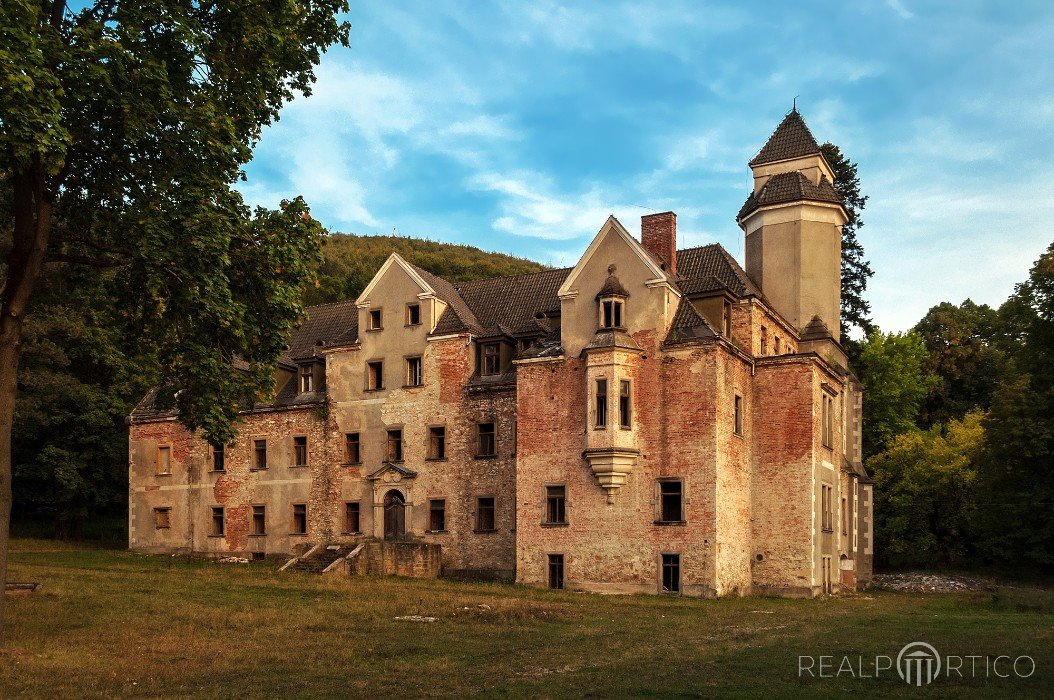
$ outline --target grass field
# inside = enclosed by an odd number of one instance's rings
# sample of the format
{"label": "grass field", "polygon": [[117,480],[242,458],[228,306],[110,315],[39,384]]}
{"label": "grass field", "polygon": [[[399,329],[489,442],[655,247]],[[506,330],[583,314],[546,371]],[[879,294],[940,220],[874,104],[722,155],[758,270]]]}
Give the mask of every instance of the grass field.
{"label": "grass field", "polygon": [[[613,597],[529,589],[508,585],[396,579],[350,579],[279,573],[272,564],[236,565],[79,548],[40,539],[13,542],[10,580],[42,582],[40,593],[8,599],[8,649],[0,651],[0,697],[141,696],[269,697],[363,696],[446,696],[479,693],[495,696],[788,696],[840,694],[934,696],[1054,696],[1054,591],[1007,587],[994,594],[920,595],[879,592],[805,601],[764,598],[700,600],[650,596]],[[832,655],[835,671],[844,656],[870,676],[875,655],[893,656],[911,641],[927,641],[945,655],[1032,656],[1037,667],[1029,678],[977,677],[943,677],[923,688],[908,687],[893,670],[876,678],[798,678],[799,655]],[[394,617],[419,614],[439,618],[432,624],[397,621]]]}

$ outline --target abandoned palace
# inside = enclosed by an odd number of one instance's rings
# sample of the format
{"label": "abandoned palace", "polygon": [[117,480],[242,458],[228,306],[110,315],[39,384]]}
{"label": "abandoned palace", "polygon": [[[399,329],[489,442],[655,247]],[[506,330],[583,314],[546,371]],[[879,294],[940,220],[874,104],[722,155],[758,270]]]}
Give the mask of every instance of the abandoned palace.
{"label": "abandoned palace", "polygon": [[870,582],[872,554],[872,486],[861,464],[861,390],[839,341],[841,226],[848,220],[829,165],[797,110],[789,113],[750,164],[754,184],[736,218],[745,236],[745,269],[718,244],[678,249],[675,213],[643,215],[640,241],[609,217],[573,268],[453,284],[392,254],[356,300],[309,308],[278,364],[273,398],[242,413],[235,442],[211,445],[145,398],[130,418],[129,544],[132,550],[254,557],[302,554],[320,546],[425,547],[444,575],[496,576],[526,584],[615,593],[672,592],[696,596],[767,594],[811,596],[861,587]]}

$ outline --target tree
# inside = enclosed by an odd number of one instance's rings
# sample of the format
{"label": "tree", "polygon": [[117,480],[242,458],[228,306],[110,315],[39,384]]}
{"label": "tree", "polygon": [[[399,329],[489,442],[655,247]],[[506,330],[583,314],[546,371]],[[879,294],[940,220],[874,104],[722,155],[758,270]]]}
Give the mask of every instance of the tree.
{"label": "tree", "polygon": [[862,344],[857,370],[864,388],[862,440],[865,459],[883,450],[892,438],[916,429],[920,407],[933,381],[922,369],[927,354],[922,339],[914,332],[886,334],[876,330]]}
{"label": "tree", "polygon": [[976,459],[983,445],[982,413],[973,412],[958,420],[923,431],[913,431],[894,437],[883,451],[868,460],[867,467],[873,475],[875,486],[875,550],[887,564],[898,567],[906,566],[961,565],[970,555],[976,529],[972,524],[976,509]]}
{"label": "tree", "polygon": [[985,422],[987,444],[980,466],[980,480],[985,496],[981,511],[984,549],[988,560],[1005,565],[1030,566],[1050,571],[1054,568],[1054,520],[1050,517],[1054,504],[1054,381],[1054,247],[1053,243],[1034,265],[1027,281],[1017,286],[1014,294],[999,310],[1005,334],[1017,342],[1005,344],[1013,350],[1005,377],[993,394],[990,410]]}
{"label": "tree", "polygon": [[1005,363],[1005,353],[995,344],[1000,324],[998,312],[987,305],[979,305],[968,299],[958,306],[945,302],[931,308],[914,328],[926,346],[927,356],[923,366],[924,372],[936,378],[922,407],[920,422],[925,427],[961,418],[976,407],[986,411],[990,404],[992,394],[1002,375]]}
{"label": "tree", "polygon": [[864,255],[863,247],[857,237],[857,233],[864,223],[860,215],[869,197],[861,194],[857,165],[846,157],[836,145],[828,142],[823,144],[820,149],[833,171],[835,178],[834,187],[842,197],[849,219],[842,229],[841,290],[841,335],[845,339],[853,327],[861,329],[865,336],[870,336],[875,327],[870,317],[870,305],[864,298],[869,278],[874,274]]}
{"label": "tree", "polygon": [[[299,315],[301,289],[317,259],[322,229],[299,198],[278,209],[250,211],[233,188],[262,130],[296,92],[308,96],[321,53],[335,41],[347,45],[349,27],[335,16],[348,8],[344,0],[257,3],[99,0],[75,12],[62,0],[6,0],[0,8],[0,171],[0,213],[10,237],[0,301],[0,587],[6,580],[11,497],[11,437],[25,317],[42,265],[59,262],[121,268],[122,326],[134,331],[142,349],[157,358],[161,396],[176,405],[183,423],[214,441],[228,441],[239,406],[265,395],[288,329]],[[0,640],[3,644],[3,599],[0,595]]]}

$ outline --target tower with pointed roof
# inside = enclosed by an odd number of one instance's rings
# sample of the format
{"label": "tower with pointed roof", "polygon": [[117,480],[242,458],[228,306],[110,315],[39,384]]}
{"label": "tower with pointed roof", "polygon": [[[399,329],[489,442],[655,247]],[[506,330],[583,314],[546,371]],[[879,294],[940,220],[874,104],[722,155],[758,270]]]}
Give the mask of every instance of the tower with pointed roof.
{"label": "tower with pointed roof", "polygon": [[840,196],[834,188],[834,173],[797,109],[788,113],[760,151],[749,163],[753,173],[754,187],[736,218],[745,235],[745,260],[747,273],[761,288],[766,300],[800,332],[817,318],[828,328],[835,339],[839,337],[840,304],[841,228],[848,219]]}

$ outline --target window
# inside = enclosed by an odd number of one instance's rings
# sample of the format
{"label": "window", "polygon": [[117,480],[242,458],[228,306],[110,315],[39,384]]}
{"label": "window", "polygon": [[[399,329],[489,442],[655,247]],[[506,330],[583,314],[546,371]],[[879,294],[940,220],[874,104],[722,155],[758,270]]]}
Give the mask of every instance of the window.
{"label": "window", "polygon": [[496,447],[495,426],[494,422],[478,423],[478,449],[477,456],[487,457],[496,455]]}
{"label": "window", "polygon": [[596,396],[595,411],[596,419],[595,423],[596,427],[606,427],[607,423],[608,394],[607,389],[608,384],[606,379],[598,379],[596,382]]}
{"label": "window", "polygon": [[314,388],[313,365],[305,364],[300,367],[300,389],[301,393],[313,392]]}
{"label": "window", "polygon": [[620,380],[619,407],[619,414],[620,426],[623,428],[631,428],[631,392],[630,381],[626,380]]}
{"label": "window", "polygon": [[211,522],[210,535],[218,537],[224,535],[225,529],[225,522],[224,507],[212,507],[211,511],[212,513]]}
{"label": "window", "polygon": [[357,502],[346,502],[345,507],[345,521],[344,532],[350,534],[355,534],[361,532],[360,515],[360,504]]}
{"label": "window", "polygon": [[156,461],[156,473],[160,475],[167,475],[171,474],[171,446],[161,446],[157,448]]}
{"label": "window", "polygon": [[743,435],[743,401],[741,396],[735,394],[734,401],[734,433],[737,435]]}
{"label": "window", "polygon": [[212,464],[212,471],[217,472],[221,472],[225,471],[225,446],[221,444],[211,444]]}
{"label": "window", "polygon": [[667,593],[676,593],[680,591],[680,554],[662,554],[662,592]]}
{"label": "window", "polygon": [[500,343],[488,343],[483,346],[482,371],[482,375],[497,375],[501,373]]}
{"label": "window", "polygon": [[821,486],[822,492],[822,527],[824,531],[833,531],[832,497],[833,493],[833,487],[825,484]]}
{"label": "window", "polygon": [[299,467],[304,467],[308,466],[308,444],[306,436],[297,436],[293,438],[294,448],[294,466]]}
{"label": "window", "polygon": [[345,433],[345,462],[352,464],[357,464],[361,462],[361,450],[359,433]]}
{"label": "window", "polygon": [[403,461],[402,437],[402,429],[391,429],[387,431],[387,460],[391,462],[399,462]]}
{"label": "window", "polygon": [[155,526],[156,529],[166,529],[170,528],[170,507],[158,507],[153,509]]}
{"label": "window", "polygon": [[848,499],[843,496],[841,503],[841,531],[843,536],[848,536]]}
{"label": "window", "polygon": [[727,300],[723,304],[723,314],[722,318],[723,322],[723,331],[726,338],[730,338],[732,331],[732,323],[731,304]]}
{"label": "window", "polygon": [[476,531],[491,531],[495,530],[495,499],[492,497],[478,497],[477,502],[476,525]]}
{"label": "window", "polygon": [[408,304],[406,308],[406,325],[410,326],[421,325],[421,318],[420,305],[415,303],[413,304]]}
{"label": "window", "polygon": [[665,480],[659,482],[660,508],[660,522],[667,523],[684,522],[683,507],[683,486],[680,480]]}
{"label": "window", "polygon": [[566,487],[562,485],[546,487],[546,524],[566,524]]}
{"label": "window", "polygon": [[368,330],[378,330],[382,329],[382,309],[374,309],[369,311],[369,321]]}
{"label": "window", "polygon": [[564,554],[548,554],[549,587],[553,589],[564,589]]}
{"label": "window", "polygon": [[619,300],[611,299],[601,301],[601,327],[606,329],[623,328],[622,316],[623,308],[623,302]]}
{"label": "window", "polygon": [[408,386],[423,386],[422,359],[419,357],[406,358],[407,377],[406,380]]}
{"label": "window", "polygon": [[446,459],[445,427],[441,426],[429,427],[429,445],[428,458],[436,460]]}
{"label": "window", "polygon": [[822,419],[821,423],[822,443],[824,447],[831,448],[833,444],[833,398],[824,393],[822,397]]}
{"label": "window", "polygon": [[774,336],[774,354],[780,354],[780,340],[779,336]]}
{"label": "window", "polygon": [[445,514],[445,499],[431,499],[429,502],[429,530],[433,532],[444,532],[446,529]]}
{"label": "window", "polygon": [[762,356],[767,355],[768,351],[768,335],[766,326],[761,326],[760,333],[760,353]]}
{"label": "window", "polygon": [[292,534],[307,534],[307,504],[293,504],[293,527]]}
{"label": "window", "polygon": [[252,468],[256,470],[262,470],[267,469],[267,448],[265,439],[253,439],[253,459]]}
{"label": "window", "polygon": [[266,534],[266,513],[264,505],[252,505],[252,534],[254,535],[261,536]]}
{"label": "window", "polygon": [[367,362],[367,379],[366,389],[370,391],[383,389],[383,362],[378,360]]}

